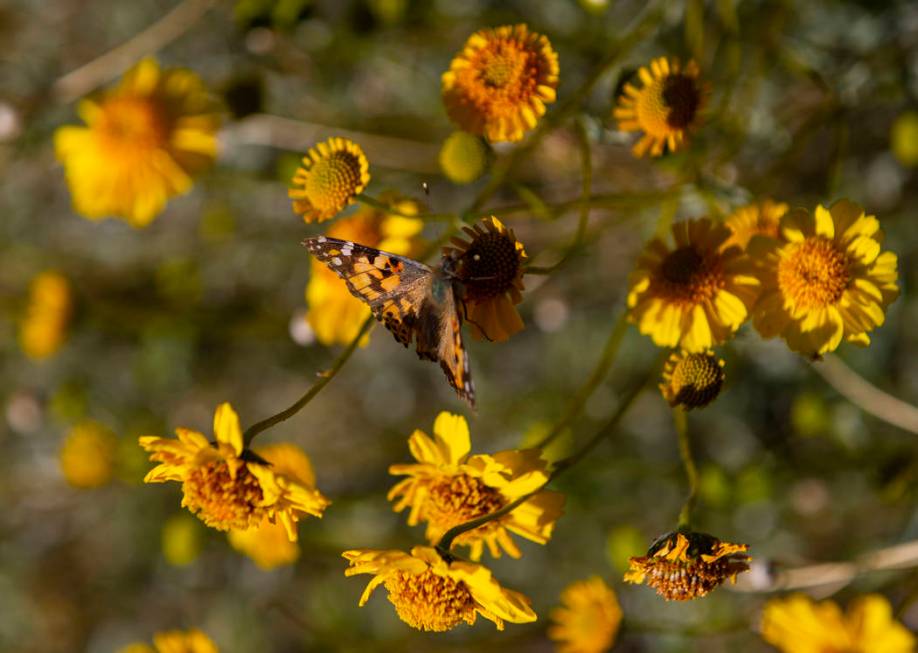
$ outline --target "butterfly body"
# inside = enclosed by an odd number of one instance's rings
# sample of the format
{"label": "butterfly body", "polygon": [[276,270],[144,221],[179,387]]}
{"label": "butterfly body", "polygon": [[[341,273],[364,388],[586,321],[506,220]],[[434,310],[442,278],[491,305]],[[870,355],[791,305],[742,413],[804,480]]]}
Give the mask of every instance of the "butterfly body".
{"label": "butterfly body", "polygon": [[452,260],[445,256],[440,266],[433,268],[414,260],[348,241],[319,236],[306,239],[303,243],[311,253],[342,278],[351,294],[368,304],[374,316],[406,347],[414,343],[419,358],[440,363],[448,381],[459,396],[474,407],[475,397],[468,360],[461,333],[462,316],[459,310],[463,294],[461,282],[454,274]]}

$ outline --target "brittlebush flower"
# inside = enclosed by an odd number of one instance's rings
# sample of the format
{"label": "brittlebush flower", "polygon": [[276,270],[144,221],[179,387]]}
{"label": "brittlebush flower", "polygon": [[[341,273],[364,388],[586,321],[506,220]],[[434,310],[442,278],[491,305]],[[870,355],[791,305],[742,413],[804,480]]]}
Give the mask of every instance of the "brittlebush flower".
{"label": "brittlebush flower", "polygon": [[788,211],[788,204],[765,199],[758,202],[743,206],[735,210],[726,218],[725,223],[732,233],[731,237],[725,242],[724,248],[736,245],[744,250],[753,236],[762,235],[777,238],[779,233],[779,225],[781,217]]}
{"label": "brittlebush flower", "polygon": [[870,343],[869,332],[884,323],[886,307],[898,296],[897,256],[893,253],[881,250],[883,235],[876,217],[866,215],[862,207],[847,200],[840,200],[827,209],[819,205],[813,213],[803,209],[794,209],[780,220],[780,239],[756,237],[750,243],[747,251],[758,267],[762,290],[753,314],[754,326],[764,338],[781,336],[792,350],[814,358],[835,350],[843,340],[866,346]]}
{"label": "brittlebush flower", "polygon": [[662,375],[662,382],[659,387],[664,398],[672,407],[680,406],[686,410],[703,407],[712,402],[720,393],[725,377],[724,370],[725,362],[717,357],[712,350],[699,353],[673,352],[665,363]]}
{"label": "brittlebush flower", "polygon": [[[325,235],[330,237],[357,243],[399,255],[411,255],[417,248],[419,237],[424,225],[421,219],[404,216],[417,214],[420,207],[414,200],[383,194],[380,199],[393,208],[400,216],[376,207],[364,205],[352,216],[340,219],[330,226]],[[325,345],[346,344],[352,341],[371,312],[366,304],[353,296],[342,279],[326,265],[313,256],[310,279],[305,294],[309,309],[306,318],[318,341]],[[365,335],[360,344],[365,345],[370,338]]]}
{"label": "brittlebush flower", "polygon": [[121,217],[137,228],[147,225],[160,213],[169,199],[191,190],[193,176],[211,164],[217,153],[216,133],[220,122],[217,106],[196,74],[186,69],[161,70],[154,59],[144,59],[126,73],[119,84],[96,99],[83,99],[77,110],[87,127],[64,126],[55,132],[56,157],[64,164],[75,211],[87,218]]}
{"label": "brittlebush flower", "polygon": [[320,517],[330,502],[316,489],[305,486],[283,474],[275,472],[269,463],[250,450],[244,448],[238,416],[227,402],[217,407],[214,418],[215,442],[211,443],[202,433],[183,428],[176,429],[177,440],[145,435],[139,439],[140,445],[151,454],[149,459],[161,463],[146,475],[144,483],[178,481],[182,483],[183,505],[209,526],[223,531],[258,527],[264,520],[281,521],[291,542],[297,540],[296,523],[304,514]]}
{"label": "brittlebush flower", "polygon": [[[408,525],[427,522],[426,537],[430,543],[437,543],[444,533],[454,526],[491,513],[547,483],[546,461],[540,459],[538,450],[505,451],[490,455],[481,454],[470,456],[471,445],[467,422],[462,416],[441,412],[435,420],[433,439],[418,429],[409,437],[409,448],[418,464],[390,465],[391,475],[408,475],[388,492],[389,501],[398,499],[393,508],[397,513],[409,507]],[[480,560],[485,544],[493,557],[500,557],[502,550],[517,559],[522,555],[509,533],[513,532],[536,543],[545,544],[551,536],[556,521],[561,515],[564,499],[560,493],[542,490],[509,513],[457,537],[453,543],[471,547],[470,558]]]}
{"label": "brittlebush flower", "polygon": [[174,630],[156,633],[153,639],[153,647],[141,642],[128,645],[120,649],[118,653],[219,653],[219,649],[209,637],[201,631],[196,629],[185,631]]}
{"label": "brittlebush flower", "polygon": [[[231,530],[228,534],[229,541],[234,548],[251,558],[260,569],[268,570],[284,565],[293,564],[299,557],[300,551],[297,543],[290,540],[282,524],[278,522],[272,523],[265,518],[259,526],[245,530]],[[316,484],[315,476],[310,459],[299,447],[290,443],[276,443],[253,449],[256,454],[271,464],[274,473],[283,475],[304,487],[314,489]]]}
{"label": "brittlebush flower", "polygon": [[401,620],[417,630],[440,632],[448,631],[463,622],[473,625],[479,615],[494,622],[498,630],[503,630],[505,621],[513,623],[529,623],[537,618],[526,595],[502,587],[493,577],[489,569],[479,564],[456,560],[444,560],[433,547],[416,546],[408,553],[397,550],[351,550],[343,553],[350,566],[345,571],[346,576],[368,573],[374,575],[360,598],[359,605],[364,606],[375,588],[382,584],[387,588],[389,598]]}
{"label": "brittlebush flower", "polygon": [[72,486],[78,488],[95,488],[106,484],[111,480],[114,470],[118,443],[115,435],[103,425],[93,421],[85,421],[71,428],[62,445],[59,454],[60,466],[65,479]]}
{"label": "brittlebush flower", "polygon": [[334,217],[355,200],[355,196],[365,189],[370,180],[369,165],[366,157],[359,145],[345,138],[333,137],[312,147],[302,159],[302,164],[296,171],[292,180],[293,187],[288,192],[295,213],[303,216],[304,221],[308,223],[325,221]]}
{"label": "brittlebush flower", "polygon": [[595,576],[588,579],[572,583],[563,590],[560,598],[562,606],[553,610],[550,617],[554,623],[548,628],[548,636],[557,642],[556,649],[559,653],[601,653],[610,649],[614,643],[622,620],[622,612],[615,594],[602,578]]}
{"label": "brittlebush flower", "polygon": [[449,70],[442,75],[442,96],[449,118],[462,129],[470,133],[486,137],[490,142],[519,141],[527,131],[532,130],[546,111],[546,105],[555,102],[559,71],[558,58],[547,37],[529,31],[525,24],[479,30],[469,38],[460,53],[452,60]]}
{"label": "brittlebush flower", "polygon": [[640,131],[645,133],[632,149],[634,156],[641,157],[649,151],[653,157],[663,155],[665,146],[669,152],[675,152],[685,144],[688,132],[698,126],[707,91],[707,87],[699,81],[699,70],[697,64],[690,60],[683,68],[677,59],[661,57],[651,61],[649,69],[642,66],[637,73],[643,85],[640,89],[629,82],[625,85],[614,112],[620,130],[629,132]]}
{"label": "brittlebush flower", "polygon": [[672,250],[660,239],[655,237],[644,249],[629,280],[628,319],[637,325],[640,332],[650,336],[659,347],[680,347],[690,352],[701,352],[730,338],[748,317],[757,297],[759,283],[749,262],[739,247],[722,248],[731,233],[728,228],[704,218],[677,222],[672,228],[676,248]]}
{"label": "brittlebush flower", "polygon": [[517,240],[512,229],[506,228],[496,217],[491,216],[472,226],[463,228],[470,241],[457,237],[451,239],[452,245],[444,248],[444,257],[449,260],[455,275],[462,283],[464,290],[463,304],[466,312],[464,316],[474,337],[497,342],[506,341],[509,337],[523,329],[524,325],[515,305],[522,301],[524,267],[527,257],[523,244]]}
{"label": "brittlebush flower", "polygon": [[31,282],[27,309],[20,324],[19,341],[23,352],[32,359],[41,360],[50,357],[60,349],[66,337],[67,326],[72,312],[72,302],[70,284],[64,276],[54,271],[46,271],[37,275]]}
{"label": "brittlebush flower", "polygon": [[872,594],[859,597],[852,602],[844,615],[836,603],[828,600],[817,603],[805,595],[797,594],[788,597],[772,599],[765,606],[762,617],[761,632],[764,639],[784,653],[912,653],[916,646],[916,638],[905,626],[894,620],[889,602],[882,595]]}
{"label": "brittlebush flower", "polygon": [[748,545],[723,542],[713,536],[701,533],[677,531],[662,536],[653,543],[645,556],[630,558],[630,568],[623,578],[627,582],[637,584],[646,583],[667,600],[687,600],[704,596],[728,579],[734,582],[737,574],[748,570],[750,557],[746,553]]}

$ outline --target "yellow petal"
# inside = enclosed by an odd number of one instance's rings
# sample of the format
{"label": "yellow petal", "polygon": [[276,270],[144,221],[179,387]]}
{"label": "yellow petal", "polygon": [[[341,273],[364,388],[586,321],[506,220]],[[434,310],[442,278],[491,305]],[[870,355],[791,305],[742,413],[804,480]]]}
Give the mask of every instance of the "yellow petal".
{"label": "yellow petal", "polygon": [[229,403],[225,402],[218,406],[214,416],[214,422],[213,426],[214,434],[218,442],[222,442],[230,445],[238,456],[241,454],[243,449],[243,443],[241,430],[238,416]]}

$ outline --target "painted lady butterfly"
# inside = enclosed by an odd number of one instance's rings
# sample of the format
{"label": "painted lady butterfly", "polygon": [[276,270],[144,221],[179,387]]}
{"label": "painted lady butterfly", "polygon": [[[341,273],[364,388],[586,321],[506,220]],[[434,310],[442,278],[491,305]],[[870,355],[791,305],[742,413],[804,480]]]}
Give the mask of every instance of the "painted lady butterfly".
{"label": "painted lady butterfly", "polygon": [[318,235],[302,241],[309,251],[344,280],[351,294],[368,304],[374,316],[407,348],[414,340],[419,358],[440,363],[448,381],[458,395],[474,408],[475,398],[468,357],[461,334],[462,315],[459,311],[463,289],[460,280],[456,277],[452,258],[445,256],[440,266],[433,268],[414,260],[351,242]]}

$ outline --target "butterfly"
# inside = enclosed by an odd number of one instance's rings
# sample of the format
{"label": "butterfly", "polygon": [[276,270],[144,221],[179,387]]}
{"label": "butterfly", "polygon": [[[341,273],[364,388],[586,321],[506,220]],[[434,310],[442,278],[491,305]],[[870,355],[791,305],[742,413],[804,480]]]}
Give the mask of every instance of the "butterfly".
{"label": "butterfly", "polygon": [[474,408],[475,396],[468,356],[461,333],[463,288],[461,281],[456,275],[454,260],[446,255],[439,266],[432,268],[418,261],[348,241],[321,236],[304,239],[303,244],[311,254],[324,263],[344,281],[351,294],[368,304],[373,314],[406,349],[413,341],[419,358],[439,363],[449,383],[459,396]]}

